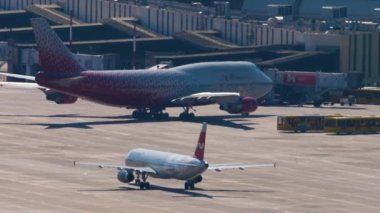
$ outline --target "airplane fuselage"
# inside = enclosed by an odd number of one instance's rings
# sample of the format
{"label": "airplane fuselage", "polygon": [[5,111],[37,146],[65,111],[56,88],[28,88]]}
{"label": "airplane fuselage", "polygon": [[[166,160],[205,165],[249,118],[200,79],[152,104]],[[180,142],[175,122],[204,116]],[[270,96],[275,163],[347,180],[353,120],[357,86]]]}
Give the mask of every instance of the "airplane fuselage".
{"label": "airplane fuselage", "polygon": [[121,107],[130,107],[134,108],[145,107],[170,107],[179,106],[172,103],[171,100],[192,94],[202,92],[237,92],[244,96],[249,96],[255,98],[260,98],[270,91],[272,87],[272,81],[253,64],[248,62],[206,62],[180,66],[165,70],[126,70],[104,71],[83,71],[79,73],[68,73],[42,72],[37,75],[36,80],[38,84],[67,94],[103,104]]}
{"label": "airplane fuselage", "polygon": [[181,180],[188,180],[197,176],[198,176],[207,170],[208,165],[206,161],[199,160],[190,156],[152,150],[144,149],[134,149],[129,152],[125,160],[125,165],[132,167],[148,167],[153,169],[157,173],[149,176],[157,178],[169,179],[171,178]]}

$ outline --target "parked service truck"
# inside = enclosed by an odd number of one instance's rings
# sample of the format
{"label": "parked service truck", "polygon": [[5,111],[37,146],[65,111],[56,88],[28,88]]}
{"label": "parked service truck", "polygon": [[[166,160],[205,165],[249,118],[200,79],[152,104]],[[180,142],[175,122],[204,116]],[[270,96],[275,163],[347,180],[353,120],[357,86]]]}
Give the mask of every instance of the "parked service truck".
{"label": "parked service truck", "polygon": [[355,103],[355,98],[351,95],[349,95],[349,91],[361,87],[362,83],[362,76],[358,73],[328,73],[318,72],[296,71],[282,71],[275,69],[269,69],[264,72],[274,81],[274,88],[271,93],[266,96],[262,101],[266,104],[291,104],[302,105],[308,103],[312,103],[316,108],[324,104],[332,104],[339,103],[342,105],[347,104],[351,105]]}

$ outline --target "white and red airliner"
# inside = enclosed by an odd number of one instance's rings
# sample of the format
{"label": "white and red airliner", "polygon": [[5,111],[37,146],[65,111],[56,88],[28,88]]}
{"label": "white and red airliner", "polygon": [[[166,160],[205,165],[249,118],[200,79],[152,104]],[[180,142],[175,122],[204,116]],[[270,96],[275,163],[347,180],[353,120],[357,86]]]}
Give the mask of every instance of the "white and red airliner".
{"label": "white and red airliner", "polygon": [[117,178],[120,182],[127,183],[133,182],[140,187],[140,189],[150,189],[150,183],[146,181],[148,177],[166,179],[176,179],[185,181],[184,187],[186,190],[190,189],[194,189],[194,185],[202,181],[202,173],[208,170],[221,171],[227,169],[238,169],[242,170],[246,168],[255,167],[276,167],[276,163],[262,164],[248,164],[234,163],[210,164],[204,160],[205,142],[206,136],[207,124],[203,122],[203,124],[195,151],[193,156],[181,155],[179,154],[138,148],[131,150],[127,155],[124,165],[94,164],[96,163],[85,163],[74,161],[74,166],[92,166],[100,168],[112,168],[118,170]]}
{"label": "white and red airliner", "polygon": [[[272,88],[272,81],[255,64],[248,62],[209,62],[197,63],[165,69],[152,70],[148,69],[132,70],[86,70],[78,63],[70,51],[51,28],[46,20],[41,18],[31,19],[39,54],[39,60],[42,70],[35,77],[2,73],[0,75],[4,75],[17,78],[21,78],[36,81],[25,86],[38,88],[45,92],[47,100],[53,101],[59,104],[72,104],[79,98],[106,105],[135,109],[132,115],[136,118],[152,118],[161,119],[169,116],[164,110],[168,107],[183,107],[184,111],[180,115],[181,120],[194,117],[193,113],[188,111],[194,106],[213,104],[219,104],[219,109],[235,114],[249,114],[257,109],[257,99],[268,93]],[[4,86],[12,83],[0,83]]]}

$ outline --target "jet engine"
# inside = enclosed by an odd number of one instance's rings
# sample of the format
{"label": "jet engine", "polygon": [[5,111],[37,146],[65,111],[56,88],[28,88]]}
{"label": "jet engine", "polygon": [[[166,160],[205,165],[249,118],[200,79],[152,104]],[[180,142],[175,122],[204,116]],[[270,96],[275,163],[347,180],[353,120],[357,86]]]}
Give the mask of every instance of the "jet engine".
{"label": "jet engine", "polygon": [[68,95],[52,90],[47,90],[43,92],[46,94],[46,99],[50,101],[53,101],[58,104],[72,104],[76,102],[78,98],[73,96]]}
{"label": "jet engine", "polygon": [[133,173],[129,173],[128,171],[124,170],[120,170],[117,174],[117,178],[120,182],[127,183],[128,183],[134,180],[134,176]]}
{"label": "jet engine", "polygon": [[256,110],[258,106],[257,100],[251,97],[243,97],[238,101],[234,103],[228,103],[220,104],[220,109],[226,111],[231,114],[241,114],[248,113],[252,112]]}

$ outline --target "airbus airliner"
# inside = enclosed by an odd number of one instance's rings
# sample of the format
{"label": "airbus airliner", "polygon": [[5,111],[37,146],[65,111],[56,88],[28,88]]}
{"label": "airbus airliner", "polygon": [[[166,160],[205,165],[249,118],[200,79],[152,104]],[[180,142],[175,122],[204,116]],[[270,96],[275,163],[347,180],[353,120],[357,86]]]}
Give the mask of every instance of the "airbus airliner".
{"label": "airbus airliner", "polygon": [[107,105],[135,109],[132,114],[134,118],[152,118],[161,119],[170,116],[164,111],[168,107],[183,107],[184,111],[180,115],[181,120],[194,117],[191,111],[194,106],[210,104],[219,104],[219,109],[235,114],[249,114],[257,109],[257,99],[268,93],[272,88],[272,81],[255,64],[248,62],[209,62],[197,63],[174,67],[169,69],[161,69],[153,70],[149,69],[129,70],[86,70],[78,63],[70,51],[51,28],[46,20],[42,18],[31,19],[39,54],[39,60],[42,70],[35,77],[10,74],[1,74],[7,76],[35,81],[35,87],[41,89],[46,95],[47,100],[53,101],[59,104],[72,104],[79,98]]}
{"label": "airbus airliner", "polygon": [[243,170],[250,167],[276,167],[276,163],[264,164],[248,164],[234,163],[210,164],[204,160],[205,143],[206,137],[207,123],[203,123],[196,148],[193,156],[184,155],[140,148],[131,150],[127,155],[125,161],[125,165],[118,165],[102,164],[86,163],[74,161],[74,166],[94,166],[100,168],[110,168],[117,169],[117,179],[123,183],[129,183],[133,182],[140,187],[140,189],[150,189],[150,184],[147,180],[148,177],[166,179],[176,179],[185,181],[184,186],[184,190],[194,189],[196,183],[200,183],[203,178],[201,174],[208,170],[221,171],[227,169],[238,169]]}

